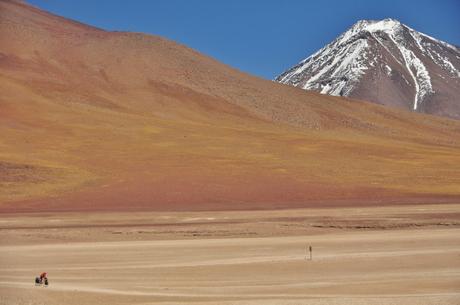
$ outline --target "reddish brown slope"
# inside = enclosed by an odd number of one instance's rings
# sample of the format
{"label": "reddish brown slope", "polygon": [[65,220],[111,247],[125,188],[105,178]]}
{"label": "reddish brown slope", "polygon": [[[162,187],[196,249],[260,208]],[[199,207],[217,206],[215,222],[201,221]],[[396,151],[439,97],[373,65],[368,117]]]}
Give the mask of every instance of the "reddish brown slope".
{"label": "reddish brown slope", "polygon": [[460,122],[400,112],[367,103],[315,94],[249,76],[185,47],[158,37],[133,33],[107,32],[51,15],[29,5],[0,0],[0,210],[151,209],[214,209],[286,207],[328,203],[423,202],[455,199],[460,194],[459,148]]}

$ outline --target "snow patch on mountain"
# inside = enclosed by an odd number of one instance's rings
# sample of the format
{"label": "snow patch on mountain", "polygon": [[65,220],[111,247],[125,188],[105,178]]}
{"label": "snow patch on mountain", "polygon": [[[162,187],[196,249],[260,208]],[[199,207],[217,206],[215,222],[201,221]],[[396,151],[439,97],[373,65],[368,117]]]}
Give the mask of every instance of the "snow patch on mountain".
{"label": "snow patch on mountain", "polygon": [[[421,60],[415,55],[413,51],[406,47],[406,40],[402,32],[404,28],[398,27],[397,29],[390,32],[388,32],[389,38],[393,41],[395,45],[399,50],[403,57],[407,70],[412,77],[414,82],[415,88],[415,92],[413,108],[415,111],[422,102],[427,95],[434,93],[432,88],[431,79],[427,69]],[[419,47],[421,47],[420,42],[414,39]],[[415,36],[411,33],[411,37]],[[414,32],[410,29],[409,30],[410,32]]]}
{"label": "snow patch on mountain", "polygon": [[386,65],[385,66],[385,70],[387,75],[390,76],[391,76],[392,70],[390,66]]}
{"label": "snow patch on mountain", "polygon": [[[433,93],[431,81],[430,76],[426,68],[423,64],[420,59],[416,57],[414,53],[410,50],[405,48],[404,46],[400,45],[399,48],[403,56],[408,71],[412,77],[414,81],[415,87],[415,94],[413,108],[415,111],[426,95]],[[414,75],[414,73],[412,69],[416,70]]]}
{"label": "snow patch on mountain", "polygon": [[[317,60],[325,63],[323,68],[314,76],[307,81],[303,87],[305,89],[320,89],[322,93],[326,93],[334,95],[345,95],[349,92],[344,92],[344,88],[348,85],[358,80],[360,75],[364,74],[367,67],[362,64],[362,59],[366,59],[366,53],[362,53],[367,47],[367,41],[356,41],[356,42],[349,44],[341,53],[336,56],[332,54],[327,54],[318,58]],[[329,75],[325,76],[330,70],[334,71]]]}

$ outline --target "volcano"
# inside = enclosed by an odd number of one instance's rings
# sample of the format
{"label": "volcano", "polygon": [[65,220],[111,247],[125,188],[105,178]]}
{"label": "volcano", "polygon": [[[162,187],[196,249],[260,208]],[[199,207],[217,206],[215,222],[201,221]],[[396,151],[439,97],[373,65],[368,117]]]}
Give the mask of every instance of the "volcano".
{"label": "volcano", "polygon": [[421,33],[393,19],[386,19],[381,21],[363,20],[358,22],[332,42],[276,78],[278,82],[326,94],[356,98],[412,111],[460,119],[460,103],[458,99],[460,92],[460,48]]}

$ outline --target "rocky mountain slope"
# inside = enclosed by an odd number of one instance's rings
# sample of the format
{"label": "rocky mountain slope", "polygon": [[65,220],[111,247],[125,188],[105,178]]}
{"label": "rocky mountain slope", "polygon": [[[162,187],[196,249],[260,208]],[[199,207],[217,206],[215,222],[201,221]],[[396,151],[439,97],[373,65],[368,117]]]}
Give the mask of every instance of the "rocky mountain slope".
{"label": "rocky mountain slope", "polygon": [[380,104],[394,106],[420,112],[460,119],[460,101],[458,97],[460,93],[460,49],[454,46],[414,30],[392,18],[379,21],[373,21],[363,20],[358,22],[332,42],[276,78],[278,82],[306,89],[337,96],[347,96],[370,101]]}
{"label": "rocky mountain slope", "polygon": [[391,109],[365,102],[306,91],[254,77],[236,70],[186,47],[159,37],[137,33],[109,32],[53,15],[26,4],[2,0],[0,8],[0,212],[70,210],[214,210],[295,207],[314,205],[354,205],[458,200],[460,179],[458,168],[460,161],[460,122]]}

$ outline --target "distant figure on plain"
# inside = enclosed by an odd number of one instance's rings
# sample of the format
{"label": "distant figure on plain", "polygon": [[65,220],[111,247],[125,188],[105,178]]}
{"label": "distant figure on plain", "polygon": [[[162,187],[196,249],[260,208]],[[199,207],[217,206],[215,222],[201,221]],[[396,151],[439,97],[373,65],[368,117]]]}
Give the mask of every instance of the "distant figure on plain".
{"label": "distant figure on plain", "polygon": [[47,274],[48,276],[47,272],[44,272],[40,274],[41,275],[35,278],[35,283],[36,285],[40,285],[45,284],[43,285],[48,286],[48,279]]}
{"label": "distant figure on plain", "polygon": [[307,260],[308,255],[307,252],[308,250],[309,254],[309,260],[312,260],[312,247],[311,245],[307,246],[306,244],[305,251],[305,259]]}

